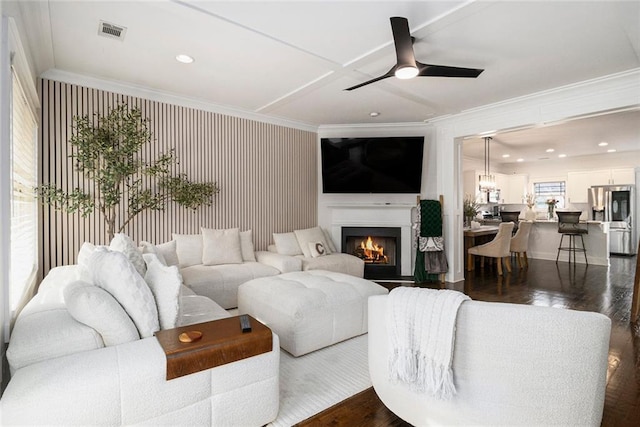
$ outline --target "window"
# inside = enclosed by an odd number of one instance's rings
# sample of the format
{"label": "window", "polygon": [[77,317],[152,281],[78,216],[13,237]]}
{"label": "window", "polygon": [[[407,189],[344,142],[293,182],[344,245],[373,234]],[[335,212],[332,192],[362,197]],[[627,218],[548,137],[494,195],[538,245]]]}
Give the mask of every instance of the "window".
{"label": "window", "polygon": [[37,206],[33,191],[36,184],[36,152],[37,122],[22,86],[14,70],[12,68],[11,107],[11,144],[10,148],[11,186],[10,192],[11,204],[10,237],[9,305],[9,309],[12,314],[20,305],[26,294],[31,290],[37,268],[36,246],[37,218]]}
{"label": "window", "polygon": [[548,207],[547,202],[548,201],[553,199],[557,201],[556,208],[565,208],[565,181],[555,181],[553,182],[548,182],[534,183],[535,209],[541,211],[546,211]]}

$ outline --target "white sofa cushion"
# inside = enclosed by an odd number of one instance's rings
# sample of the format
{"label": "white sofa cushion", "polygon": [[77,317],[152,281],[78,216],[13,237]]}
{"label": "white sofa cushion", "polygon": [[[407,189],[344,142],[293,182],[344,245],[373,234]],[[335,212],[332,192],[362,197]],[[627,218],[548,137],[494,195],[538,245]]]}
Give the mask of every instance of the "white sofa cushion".
{"label": "white sofa cushion", "polygon": [[357,257],[349,254],[341,253],[333,253],[331,254],[319,257],[309,257],[297,256],[301,261],[303,271],[316,270],[324,270],[347,274],[362,278],[364,275],[364,261]]}
{"label": "white sofa cushion", "polygon": [[273,233],[273,239],[278,253],[284,255],[298,255],[303,254],[303,252],[294,233],[292,231],[287,233]]}
{"label": "white sofa cushion", "polygon": [[83,282],[78,281],[72,283],[65,287],[64,292],[65,301],[67,309],[73,318],[82,323],[95,329],[101,336],[105,346],[112,346],[136,340],[140,338],[139,334],[134,324],[120,304],[108,292],[97,286]]}
{"label": "white sofa cushion", "polygon": [[338,252],[338,251],[332,239],[330,234],[327,230],[323,229],[322,230],[325,237],[325,240],[329,247],[331,253],[335,253]]}
{"label": "white sofa cushion", "polygon": [[202,260],[203,242],[201,234],[173,234],[173,239],[176,243],[176,251],[179,262],[179,267],[182,268],[188,267],[193,265],[202,264]]}
{"label": "white sofa cushion", "polygon": [[131,238],[125,234],[121,233],[114,234],[114,236],[109,246],[109,250],[120,252],[127,256],[128,259],[143,278],[146,271],[146,265],[141,253],[135,245]]}
{"label": "white sofa cushion", "polygon": [[[142,254],[152,254],[156,256],[160,262],[164,265],[168,265],[166,260],[162,252],[153,244],[149,242],[145,241],[140,241],[140,247]],[[176,257],[177,259],[177,254]]]}
{"label": "white sofa cushion", "polygon": [[202,260],[202,265],[209,265],[238,264],[243,262],[239,230],[238,228],[226,229],[215,229],[201,228],[203,241]]}
{"label": "white sofa cushion", "polygon": [[171,240],[171,241],[156,245],[155,246],[157,253],[163,257],[166,265],[173,266],[171,265],[179,266],[179,261],[177,253],[177,244],[176,240]]}
{"label": "white sofa cushion", "polygon": [[320,227],[315,227],[301,230],[293,230],[299,245],[305,257],[313,257],[309,248],[309,243],[323,242],[322,243],[328,255],[331,253],[329,246],[325,240],[325,235]]}
{"label": "white sofa cushion", "polygon": [[180,291],[182,284],[182,277],[177,266],[167,266],[161,263],[157,256],[153,254],[143,254],[144,259],[147,264],[147,271],[144,278],[154,297],[157,307],[160,326],[161,329],[170,329],[175,327],[178,318],[180,305],[179,303]]}
{"label": "white sofa cushion", "polygon": [[9,346],[6,352],[7,358],[12,372],[20,368],[49,359],[104,347],[103,339],[96,330],[75,320],[69,313],[66,308],[55,309],[33,312],[29,314],[21,314],[16,321],[13,329]]}
{"label": "white sofa cushion", "polygon": [[254,245],[252,239],[252,230],[249,230],[240,232],[240,238],[242,257],[243,261],[250,261],[254,262],[256,261]]}
{"label": "white sofa cushion", "polygon": [[245,262],[241,264],[233,264],[209,266],[197,265],[181,269],[184,284],[190,288],[196,293],[210,298],[225,309],[228,309],[237,307],[237,289],[239,285],[249,280],[260,277],[275,276],[281,272],[276,268],[256,262]]}
{"label": "white sofa cushion", "polygon": [[89,260],[93,277],[93,283],[109,292],[123,307],[127,313],[132,319],[141,337],[145,338],[153,335],[159,328],[158,312],[153,295],[149,287],[135,269],[124,254],[104,249],[96,249]]}
{"label": "white sofa cushion", "polygon": [[324,242],[318,241],[316,242],[309,242],[308,245],[311,257],[314,258],[327,255],[328,251],[325,247],[323,243]]}

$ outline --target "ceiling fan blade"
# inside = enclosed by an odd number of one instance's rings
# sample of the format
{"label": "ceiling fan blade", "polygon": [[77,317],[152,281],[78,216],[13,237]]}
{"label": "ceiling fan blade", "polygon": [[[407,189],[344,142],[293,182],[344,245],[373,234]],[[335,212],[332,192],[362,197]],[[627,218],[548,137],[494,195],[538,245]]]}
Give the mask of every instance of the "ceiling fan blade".
{"label": "ceiling fan blade", "polygon": [[407,19],[403,17],[392,17],[390,18],[396,53],[398,66],[416,66],[416,63],[413,48],[413,42],[410,33]]}
{"label": "ceiling fan blade", "polygon": [[388,78],[393,76],[396,68],[396,66],[395,66],[385,74],[365,82],[356,85],[345,89],[343,90],[350,91],[372,83]]}
{"label": "ceiling fan blade", "polygon": [[418,76],[447,77],[476,78],[485,70],[483,69],[478,69],[446,66],[417,63],[419,70]]}

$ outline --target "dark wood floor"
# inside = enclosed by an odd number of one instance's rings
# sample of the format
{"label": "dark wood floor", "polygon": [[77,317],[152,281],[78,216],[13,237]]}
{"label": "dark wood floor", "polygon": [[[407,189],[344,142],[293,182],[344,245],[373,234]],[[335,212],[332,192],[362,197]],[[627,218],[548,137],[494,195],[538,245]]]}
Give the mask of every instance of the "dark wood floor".
{"label": "dark wood floor", "polygon": [[[470,273],[463,286],[465,293],[475,300],[516,303],[600,312],[610,317],[612,324],[605,404],[602,426],[640,426],[640,323],[633,324],[629,321],[636,257],[611,257],[611,267],[575,265],[561,262],[557,265],[554,261],[530,260],[529,270],[514,268],[513,273],[498,279],[494,270],[489,267],[483,271],[478,269]],[[361,393],[297,425],[300,426],[381,426],[410,426],[392,413],[381,403],[372,388]],[[383,283],[387,287],[391,288],[399,284]],[[424,287],[438,287],[428,284]]]}

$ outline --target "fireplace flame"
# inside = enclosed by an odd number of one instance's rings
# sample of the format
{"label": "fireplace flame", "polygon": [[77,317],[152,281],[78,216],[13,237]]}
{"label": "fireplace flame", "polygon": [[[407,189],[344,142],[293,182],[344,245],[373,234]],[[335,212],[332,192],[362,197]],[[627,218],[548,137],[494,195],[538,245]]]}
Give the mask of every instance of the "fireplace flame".
{"label": "fireplace flame", "polygon": [[365,262],[374,263],[388,263],[387,255],[384,255],[384,248],[374,243],[372,238],[368,236],[365,243],[364,239],[360,244],[360,251],[358,251],[361,258],[363,258]]}

